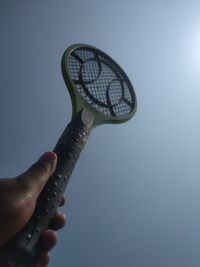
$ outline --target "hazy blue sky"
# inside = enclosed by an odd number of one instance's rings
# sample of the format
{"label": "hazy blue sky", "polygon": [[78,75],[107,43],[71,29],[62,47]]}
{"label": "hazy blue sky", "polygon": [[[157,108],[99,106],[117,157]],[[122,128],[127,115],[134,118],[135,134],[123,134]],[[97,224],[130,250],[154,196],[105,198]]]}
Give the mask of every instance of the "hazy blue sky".
{"label": "hazy blue sky", "polygon": [[68,226],[59,233],[59,242],[52,254],[52,260],[49,266],[76,267],[200,267],[200,261],[200,112],[200,1],[183,1],[105,0],[56,0],[25,0],[0,0],[0,86],[0,129],[0,177],[11,177],[21,173],[28,167],[45,151],[53,148],[59,136],[71,118],[71,102],[60,71],[60,59],[65,49],[74,42],[88,43],[98,47],[108,53],[124,68],[134,85],[138,100],[138,109],[134,118],[126,124],[102,126],[94,130],[75,170],[66,192],[68,203],[64,209],[68,217]]}

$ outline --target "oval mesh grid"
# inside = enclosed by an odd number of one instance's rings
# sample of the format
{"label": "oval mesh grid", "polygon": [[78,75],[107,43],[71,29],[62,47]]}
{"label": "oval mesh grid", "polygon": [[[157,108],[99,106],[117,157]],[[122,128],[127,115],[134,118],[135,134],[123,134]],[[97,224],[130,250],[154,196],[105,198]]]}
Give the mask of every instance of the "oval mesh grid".
{"label": "oval mesh grid", "polygon": [[97,49],[93,48],[83,47],[79,47],[71,52],[68,59],[68,64],[72,79],[75,84],[78,91],[85,100],[94,108],[105,115],[117,117],[118,116],[124,116],[130,113],[134,110],[135,106],[135,97],[133,88],[131,84],[123,70],[108,56],[102,52]]}

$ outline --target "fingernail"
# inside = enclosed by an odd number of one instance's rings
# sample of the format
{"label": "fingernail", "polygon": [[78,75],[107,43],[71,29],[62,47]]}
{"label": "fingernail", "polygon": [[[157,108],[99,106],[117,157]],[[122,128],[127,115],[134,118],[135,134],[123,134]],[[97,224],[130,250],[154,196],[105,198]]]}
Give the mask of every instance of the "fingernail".
{"label": "fingernail", "polygon": [[47,152],[43,154],[39,160],[40,161],[45,161],[51,164],[53,164],[56,159],[56,154],[53,152]]}

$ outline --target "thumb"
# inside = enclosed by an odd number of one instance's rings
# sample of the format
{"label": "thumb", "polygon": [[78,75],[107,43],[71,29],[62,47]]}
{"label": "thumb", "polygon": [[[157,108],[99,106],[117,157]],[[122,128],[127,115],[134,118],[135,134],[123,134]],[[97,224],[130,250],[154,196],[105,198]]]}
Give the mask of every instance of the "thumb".
{"label": "thumb", "polygon": [[15,179],[19,182],[19,186],[20,184],[22,189],[22,186],[30,196],[31,195],[36,200],[44,187],[48,179],[53,173],[55,170],[57,162],[57,157],[55,153],[53,152],[47,152],[34,164],[24,173]]}

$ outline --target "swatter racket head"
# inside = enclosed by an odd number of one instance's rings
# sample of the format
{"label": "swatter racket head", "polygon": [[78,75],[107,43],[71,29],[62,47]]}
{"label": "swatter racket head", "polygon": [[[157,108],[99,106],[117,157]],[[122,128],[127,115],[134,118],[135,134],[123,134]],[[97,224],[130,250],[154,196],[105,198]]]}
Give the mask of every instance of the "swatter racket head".
{"label": "swatter racket head", "polygon": [[63,77],[71,97],[73,109],[73,116],[79,111],[84,108],[89,110],[94,116],[94,126],[106,123],[122,123],[132,118],[136,111],[136,97],[134,89],[129,79],[123,70],[110,56],[98,49],[92,46],[84,44],[75,44],[68,48],[63,55],[61,65]]}

